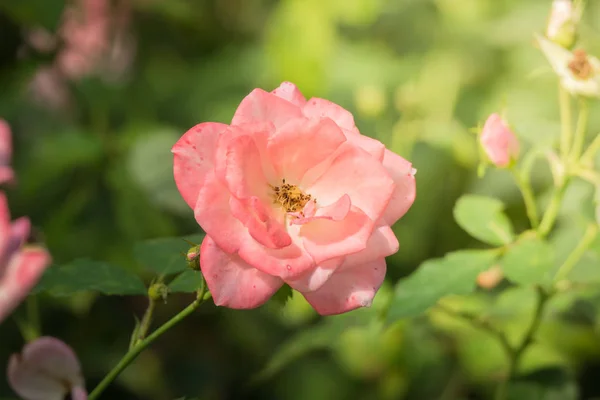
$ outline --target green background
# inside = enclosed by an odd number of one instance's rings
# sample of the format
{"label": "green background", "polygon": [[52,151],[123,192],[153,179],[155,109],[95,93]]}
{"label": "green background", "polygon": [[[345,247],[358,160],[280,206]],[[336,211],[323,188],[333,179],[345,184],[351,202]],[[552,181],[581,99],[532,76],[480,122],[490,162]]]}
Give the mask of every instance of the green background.
{"label": "green background", "polygon": [[[396,281],[412,272],[423,261],[457,249],[484,247],[455,224],[452,211],[458,196],[468,192],[501,198],[517,232],[528,226],[519,192],[506,171],[488,170],[484,180],[476,176],[479,154],[472,128],[483,122],[489,113],[503,110],[525,147],[553,142],[559,133],[556,79],[534,43],[533,32],[543,32],[551,1],[547,0],[132,0],[131,34],[137,46],[131,70],[114,82],[92,76],[68,83],[72,106],[58,110],[33,101],[26,88],[37,69],[51,63],[55,54],[22,53],[25,30],[40,26],[56,31],[64,5],[58,0],[3,0],[0,4],[0,115],[12,125],[17,184],[7,189],[13,217],[29,215],[35,227],[35,238],[46,243],[57,265],[84,257],[119,265],[149,280],[154,276],[134,258],[134,245],[144,239],[200,233],[192,212],[178,195],[173,180],[170,147],[188,128],[201,121],[229,122],[239,101],[256,86],[270,91],[285,79],[294,82],[306,96],[326,97],[353,112],[360,131],[381,141],[412,162],[417,171],[417,200],[409,212],[394,228],[400,242],[400,251],[388,259],[388,276],[372,310],[322,320],[296,295],[284,308],[274,302],[252,312],[219,309],[208,303],[141,356],[104,395],[108,399],[170,400],[186,395],[204,399],[479,399],[488,398],[504,362],[500,348],[489,336],[439,312],[382,326],[370,318]],[[535,346],[524,360],[524,372],[542,374],[540,381],[554,384],[547,390],[525,387],[522,399],[570,399],[571,384],[579,387],[582,398],[600,397],[600,333],[596,330],[599,300],[590,295],[586,302],[565,296],[554,301],[541,330],[545,345]],[[39,294],[44,333],[61,338],[72,346],[81,358],[88,388],[92,389],[125,351],[134,322],[147,306],[144,296],[99,297],[91,291],[68,297]],[[517,335],[526,325],[533,306],[533,290],[514,287],[497,298],[482,290],[472,297],[449,299],[470,310],[487,309]],[[570,186],[552,244],[559,258],[569,250],[583,228],[580,219],[582,204],[593,196],[591,187],[576,183]],[[581,31],[582,41],[592,54],[600,54],[600,3],[590,0]],[[22,348],[22,341],[14,321],[8,318],[0,328],[0,361]],[[286,341],[300,335],[281,363],[253,384],[249,383]],[[163,321],[192,300],[190,295],[174,294],[157,311],[157,321]],[[599,242],[587,263],[598,268],[581,268],[581,281],[600,282]],[[543,199],[552,177],[542,165],[535,169],[534,188]],[[598,107],[593,104],[590,126],[593,133],[600,127]],[[0,380],[0,397],[12,395],[4,380]]]}

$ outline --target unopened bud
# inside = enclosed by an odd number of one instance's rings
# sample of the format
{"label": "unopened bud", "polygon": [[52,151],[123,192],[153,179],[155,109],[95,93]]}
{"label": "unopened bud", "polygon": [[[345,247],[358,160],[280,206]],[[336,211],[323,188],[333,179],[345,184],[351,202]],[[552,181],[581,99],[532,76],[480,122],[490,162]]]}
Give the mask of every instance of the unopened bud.
{"label": "unopened bud", "polygon": [[577,39],[577,27],[580,17],[580,10],[576,8],[571,0],[553,0],[551,11],[548,21],[546,32],[546,37],[555,43],[565,48],[571,48],[575,43]]}
{"label": "unopened bud", "polygon": [[163,283],[159,282],[160,283],[155,283],[151,284],[148,290],[148,296],[151,300],[156,301],[161,300],[166,302],[167,297],[169,293],[169,290],[168,286]]}
{"label": "unopened bud", "polygon": [[195,246],[191,248],[190,248],[187,253],[186,255],[186,259],[188,267],[189,268],[196,271],[200,271],[200,246]]}
{"label": "unopened bud", "polygon": [[507,168],[512,162],[518,158],[519,152],[519,141],[508,125],[498,114],[494,113],[488,117],[482,130],[480,137],[480,142],[483,149],[489,160],[496,166],[500,168]]}

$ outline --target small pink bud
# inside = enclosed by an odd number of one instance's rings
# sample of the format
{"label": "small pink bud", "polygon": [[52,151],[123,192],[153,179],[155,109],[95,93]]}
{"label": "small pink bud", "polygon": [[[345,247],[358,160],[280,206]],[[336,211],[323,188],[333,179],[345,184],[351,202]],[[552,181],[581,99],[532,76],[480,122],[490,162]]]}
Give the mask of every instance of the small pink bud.
{"label": "small pink bud", "polygon": [[504,168],[510,165],[511,161],[517,159],[519,152],[519,143],[517,138],[502,118],[498,114],[494,113],[488,117],[483,128],[480,138],[481,145],[490,161],[497,167]]}
{"label": "small pink bud", "polygon": [[191,248],[187,251],[186,257],[187,263],[189,268],[193,270],[198,271],[200,270],[200,260],[199,262],[200,255],[200,246],[195,246]]}

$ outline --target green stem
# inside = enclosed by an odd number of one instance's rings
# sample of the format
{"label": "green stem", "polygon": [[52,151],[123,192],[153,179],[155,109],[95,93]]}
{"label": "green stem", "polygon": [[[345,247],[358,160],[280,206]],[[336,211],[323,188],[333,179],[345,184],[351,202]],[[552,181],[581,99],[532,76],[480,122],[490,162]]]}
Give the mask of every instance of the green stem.
{"label": "green stem", "polygon": [[559,186],[555,188],[551,199],[548,207],[538,228],[538,233],[540,237],[545,237],[548,235],[554,224],[558,215],[564,194],[567,186],[568,178],[566,178]]}
{"label": "green stem", "polygon": [[88,396],[88,400],[96,400],[102,393],[119,375],[123,371],[131,364],[139,354],[163,334],[169,330],[195,311],[205,300],[205,284],[203,284],[197,295],[197,297],[192,303],[164,324],[158,328],[146,338],[137,342],[123,357],[119,362],[104,378]]}
{"label": "green stem", "polygon": [[555,282],[558,282],[566,278],[571,271],[587,250],[596,237],[598,232],[598,224],[590,224],[587,229],[579,243],[568,257],[561,266],[558,271],[554,279]]}
{"label": "green stem", "polygon": [[565,88],[559,83],[559,103],[561,122],[560,152],[562,160],[566,160],[569,153],[572,138],[571,119],[571,104],[569,94]]}
{"label": "green stem", "polygon": [[583,165],[587,165],[591,166],[593,162],[595,156],[598,151],[600,151],[600,134],[597,134],[587,149],[586,149],[581,158],[581,164]]}
{"label": "green stem", "polygon": [[27,312],[27,323],[29,327],[30,335],[31,337],[27,340],[32,340],[38,338],[41,334],[41,323],[39,310],[39,306],[37,296],[32,295],[27,298],[26,304]]}
{"label": "green stem", "polygon": [[588,122],[589,114],[589,103],[585,100],[582,99],[580,102],[580,106],[577,125],[577,129],[576,130],[572,148],[570,154],[570,161],[575,164],[578,161],[584,146]]}
{"label": "green stem", "polygon": [[136,340],[133,341],[134,344],[141,340],[145,338],[153,319],[153,314],[156,307],[157,301],[149,297],[149,304],[144,314],[138,331],[137,330],[137,335]]}
{"label": "green stem", "polygon": [[539,220],[535,200],[530,182],[529,176],[522,175],[519,171],[513,169],[511,171],[515,179],[515,181],[521,192],[525,205],[526,211],[531,225],[533,229],[537,228],[539,224]]}
{"label": "green stem", "polygon": [[516,375],[521,358],[528,346],[533,342],[535,334],[539,328],[547,302],[551,298],[551,294],[545,292],[542,288],[538,287],[537,290],[537,301],[535,311],[531,323],[519,345],[515,348],[511,348],[509,355],[509,363],[507,377],[496,389],[495,400],[506,400],[508,392],[508,387],[509,383]]}

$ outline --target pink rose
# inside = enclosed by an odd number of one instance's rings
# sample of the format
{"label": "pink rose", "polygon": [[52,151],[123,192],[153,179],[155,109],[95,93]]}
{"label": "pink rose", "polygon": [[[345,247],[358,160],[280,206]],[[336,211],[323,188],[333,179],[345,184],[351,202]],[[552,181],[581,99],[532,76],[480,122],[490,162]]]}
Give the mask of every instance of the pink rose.
{"label": "pink rose", "polygon": [[386,271],[385,257],[398,251],[398,242],[390,228],[411,206],[415,198],[414,170],[409,162],[386,149],[382,143],[360,134],[350,113],[341,107],[326,100],[315,98],[306,101],[295,85],[285,82],[271,93],[256,88],[241,102],[230,125],[218,123],[202,123],[188,130],[173,147],[175,180],[182,197],[194,210],[196,219],[207,234],[201,246],[200,262],[202,271],[216,304],[238,309],[256,308],[266,302],[285,282],[300,292],[321,315],[338,314],[369,305],[382,282]]}
{"label": "pink rose", "polygon": [[508,166],[510,162],[518,157],[519,151],[519,143],[517,138],[507,125],[498,114],[495,113],[489,116],[483,128],[480,138],[481,144],[486,154],[492,163],[498,167],[504,168]]}
{"label": "pink rose", "polygon": [[0,322],[25,298],[50,262],[50,255],[43,249],[31,246],[23,246],[29,234],[30,224],[26,218],[21,218],[11,223],[6,197],[0,193]]}
{"label": "pink rose", "polygon": [[50,337],[42,337],[25,345],[21,354],[13,354],[9,360],[8,369],[8,381],[13,390],[25,400],[63,400],[68,393],[73,400],[86,400],[87,396],[82,375],[80,364],[76,355],[70,347],[58,339]]}
{"label": "pink rose", "polygon": [[12,181],[14,177],[12,167],[11,169],[10,165],[12,154],[12,147],[11,132],[10,127],[6,121],[0,119],[0,184]]}

